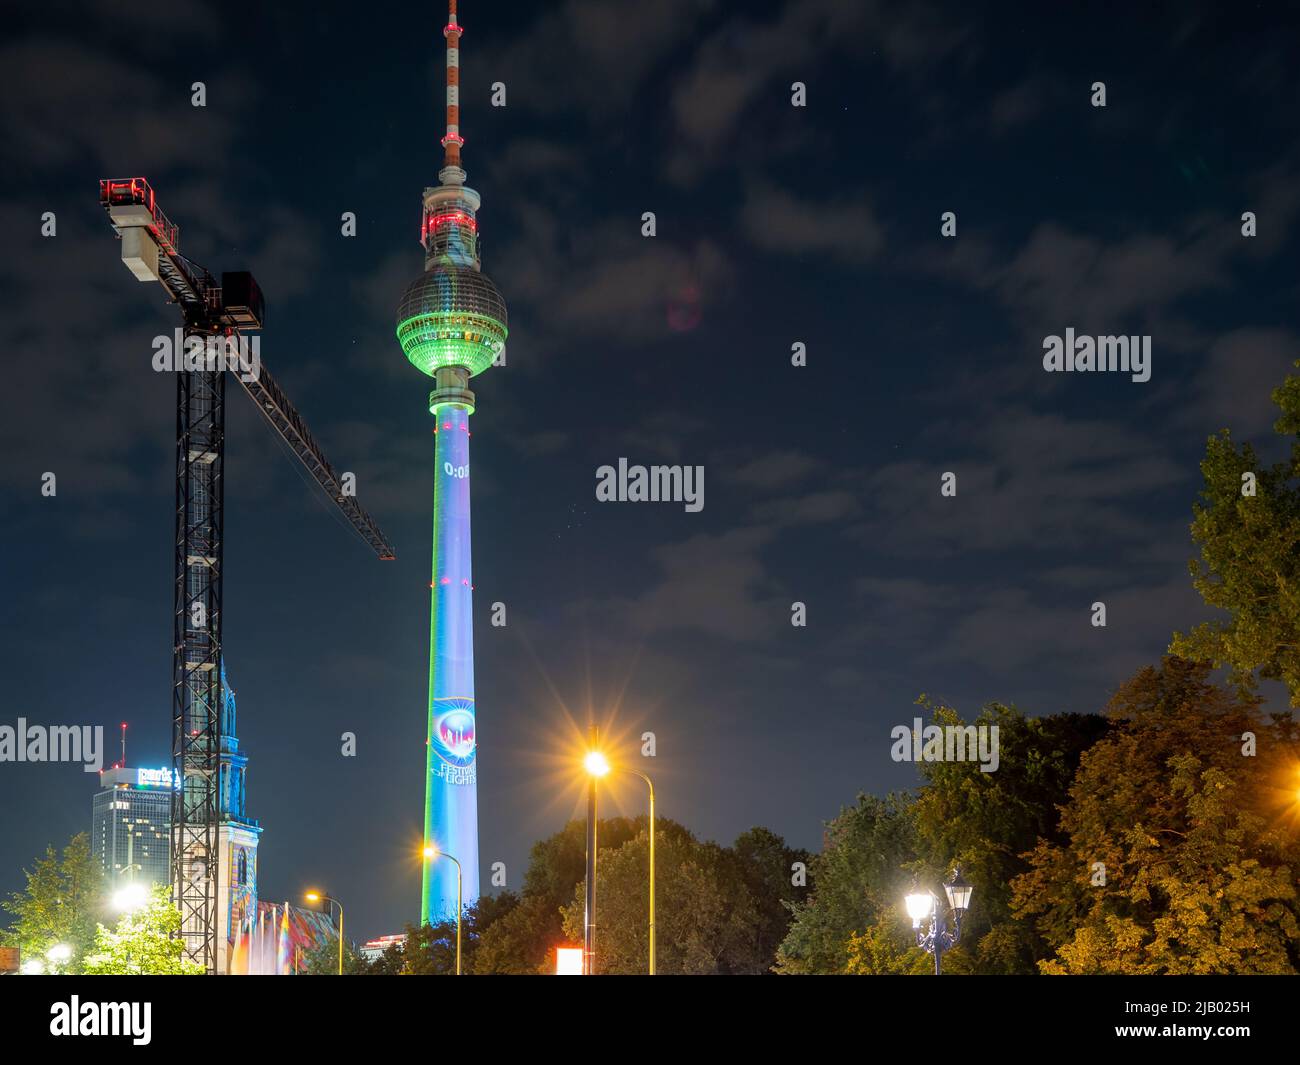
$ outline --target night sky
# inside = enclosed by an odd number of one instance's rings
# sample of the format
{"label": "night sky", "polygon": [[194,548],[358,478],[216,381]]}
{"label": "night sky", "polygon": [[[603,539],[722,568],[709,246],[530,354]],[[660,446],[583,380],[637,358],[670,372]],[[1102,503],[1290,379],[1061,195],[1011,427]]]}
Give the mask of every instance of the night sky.
{"label": "night sky", "polygon": [[[463,2],[461,116],[468,184],[480,192],[483,266],[511,308],[507,364],[474,379],[473,491],[481,858],[520,888],[529,846],[581,810],[573,757],[589,715],[605,723],[625,759],[654,731],[660,812],[721,843],[760,823],[813,850],[842,803],[916,783],[915,767],[890,761],[890,728],[911,722],[924,691],[971,715],[991,699],[1037,714],[1099,710],[1116,686],[1206,614],[1187,577],[1190,515],[1206,436],[1224,426],[1273,455],[1269,393],[1300,353],[1296,330],[1300,80],[1285,4],[999,5],[792,0],[786,3]],[[392,330],[401,289],[421,271],[420,190],[438,181],[445,9],[433,4],[53,3],[7,17],[0,57],[3,381],[0,396],[1,722],[130,726],[129,764],[169,761],[175,379],[151,370],[152,340],[180,324],[159,288],[132,279],[96,197],[98,178],[146,175],[181,232],[181,250],[212,270],[252,269],[269,303],[261,357],[397,548],[397,562],[379,563],[311,487],[235,382],[228,384],[225,652],[249,763],[249,814],[262,820],[261,898],[296,901],[312,885],[343,899],[355,936],[387,934],[418,917],[433,466],[427,381],[404,360]],[[21,887],[23,864],[89,826],[95,779],[76,765],[0,765],[0,893]],[[1152,378],[1043,372],[1042,340],[1065,331],[1152,336]],[[596,502],[596,468],[619,461],[703,465],[706,505]],[[642,812],[642,795],[621,784],[607,811]],[[957,238],[940,237],[942,212],[957,212]],[[957,498],[940,497],[942,472],[958,474]],[[357,733],[358,757],[340,756],[342,732]],[[1241,236],[1241,212],[1257,213],[1258,237]],[[357,237],[340,236],[342,212],[357,213]],[[207,107],[190,106],[192,82],[206,83]],[[792,602],[807,604],[807,627],[791,627]],[[44,471],[58,474],[57,497],[41,497]],[[793,81],[807,83],[807,107],[791,106]],[[1090,106],[1093,82],[1106,82],[1107,107]],[[507,107],[489,106],[493,82],[506,84]],[[56,213],[57,237],[40,236],[44,211]],[[793,343],[807,344],[807,367],[791,366]],[[1090,624],[1096,600],[1107,603],[1107,627]]]}

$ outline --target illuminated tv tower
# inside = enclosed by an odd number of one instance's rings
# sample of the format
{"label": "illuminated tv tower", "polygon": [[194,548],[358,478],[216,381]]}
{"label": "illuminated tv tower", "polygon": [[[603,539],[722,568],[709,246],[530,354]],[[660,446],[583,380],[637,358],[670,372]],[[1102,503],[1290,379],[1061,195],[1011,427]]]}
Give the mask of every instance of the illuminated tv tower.
{"label": "illuminated tv tower", "polygon": [[[424,843],[457,859],[462,867],[464,904],[471,904],[479,895],[472,611],[469,420],[476,403],[468,381],[504,355],[508,313],[500,293],[480,269],[476,212],[481,202],[478,193],[465,186],[460,151],[464,142],[459,131],[459,42],[462,32],[456,18],[456,0],[451,0],[446,37],[446,131],[441,141],[445,153],[438,186],[424,189],[420,240],[425,250],[424,273],[407,286],[398,308],[396,333],[406,357],[418,369],[435,380],[428,407],[435,420],[435,466],[429,686],[426,740]],[[457,893],[455,864],[424,858],[420,921],[436,923],[455,916]]]}

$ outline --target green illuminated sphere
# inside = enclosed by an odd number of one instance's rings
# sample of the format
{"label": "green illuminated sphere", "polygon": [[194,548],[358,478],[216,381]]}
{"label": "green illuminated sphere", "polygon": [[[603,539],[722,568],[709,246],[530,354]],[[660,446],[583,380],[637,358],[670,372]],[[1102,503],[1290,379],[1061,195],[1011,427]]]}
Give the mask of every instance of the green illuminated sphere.
{"label": "green illuminated sphere", "polygon": [[490,279],[478,271],[453,264],[441,264],[417,278],[407,286],[398,308],[396,335],[407,358],[422,373],[433,377],[438,367],[466,367],[472,376],[482,372],[504,348],[508,332],[508,322],[505,302]]}

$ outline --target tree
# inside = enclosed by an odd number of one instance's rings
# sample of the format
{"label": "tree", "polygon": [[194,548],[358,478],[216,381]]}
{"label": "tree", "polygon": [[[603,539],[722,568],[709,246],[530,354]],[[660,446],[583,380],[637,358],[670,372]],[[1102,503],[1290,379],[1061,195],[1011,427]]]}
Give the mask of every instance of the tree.
{"label": "tree", "polygon": [[[976,759],[923,762],[918,765],[923,783],[914,795],[860,796],[857,808],[843,810],[827,827],[823,853],[811,861],[815,888],[811,899],[794,907],[794,920],[778,954],[778,972],[796,974],[911,972],[917,965],[912,931],[901,911],[903,897],[914,880],[936,887],[957,864],[975,888],[971,909],[965,916],[961,943],[945,955],[945,973],[1034,973],[1036,960],[1046,949],[1032,925],[1018,922],[1011,911],[1010,879],[1030,868],[1024,855],[1042,838],[1059,839],[1057,806],[1065,801],[1080,757],[1108,727],[1105,720],[1094,715],[1068,714],[1029,718],[1013,707],[991,702],[975,717],[974,726],[998,730],[999,765],[995,772],[984,772]],[[965,726],[957,711],[922,696],[917,702],[929,709],[935,726]]]}
{"label": "tree", "polygon": [[203,975],[203,966],[183,958],[184,944],[180,937],[181,913],[170,901],[168,885],[157,885],[152,888],[147,903],[138,909],[123,915],[114,930],[98,925],[93,946],[85,961],[84,972],[93,975]]}
{"label": "tree", "polygon": [[[700,842],[682,826],[665,818],[656,822],[656,970],[662,974],[704,974],[737,972],[739,960],[747,957],[743,947],[753,938],[760,916],[732,858],[717,844]],[[648,832],[643,830],[620,847],[600,848],[597,867],[597,923],[600,935],[596,963],[598,973],[640,974],[648,970]],[[563,913],[563,928],[572,942],[583,939],[585,882],[575,886],[573,900]]]}
{"label": "tree", "polygon": [[[454,975],[456,968],[456,923],[453,918],[436,923],[417,926],[407,925],[401,973],[405,975]],[[464,974],[475,973],[475,960],[482,938],[492,926],[506,917],[519,905],[519,896],[508,890],[495,895],[482,896],[466,907],[461,919],[461,967]]]}
{"label": "tree", "polygon": [[404,963],[404,953],[402,944],[395,943],[384,950],[378,958],[372,960],[365,974],[370,975],[401,975]]}
{"label": "tree", "polygon": [[[523,887],[523,895],[545,897],[553,903],[557,911],[568,904],[573,896],[574,886],[584,880],[586,857],[586,821],[570,820],[561,831],[537,843],[532,847]],[[638,827],[630,818],[617,817],[598,820],[599,847],[616,849],[636,835]]]}
{"label": "tree", "polygon": [[816,889],[812,898],[794,906],[791,926],[778,951],[776,971],[786,974],[832,974],[845,972],[850,962],[849,946],[853,933],[861,933],[898,905],[910,882],[903,866],[915,860],[917,848],[914,818],[909,795],[901,794],[881,798],[861,794],[855,807],[842,809],[839,815],[826,825],[822,853],[812,858],[810,866]]}
{"label": "tree", "polygon": [[883,914],[862,932],[851,932],[846,948],[846,962],[843,972],[849,975],[927,975],[933,972],[933,958],[915,944],[915,934],[907,920],[896,915]]}
{"label": "tree", "polygon": [[489,927],[479,940],[473,964],[474,974],[504,974],[519,975],[548,974],[554,971],[554,948],[565,941],[560,909],[545,895],[525,895],[516,907]]}
{"label": "tree", "polygon": [[[913,867],[924,881],[937,886],[957,865],[975,888],[970,909],[964,917],[961,941],[945,960],[945,972],[991,974],[1033,973],[1046,947],[1030,925],[1013,920],[1010,881],[1030,867],[1024,855],[1042,839],[1061,842],[1058,808],[1066,799],[1082,754],[1106,732],[1107,720],[1096,714],[1064,714],[1029,718],[1015,708],[990,702],[975,719],[976,727],[998,729],[999,763],[995,772],[984,772],[977,760],[920,762],[919,770],[925,783],[917,795],[914,808],[919,863]],[[921,702],[932,709],[934,723],[943,727],[965,724],[952,708],[922,698]]]}
{"label": "tree", "polygon": [[[1227,612],[1227,618],[1205,622],[1187,633],[1174,633],[1170,652],[1230,669],[1231,680],[1245,693],[1254,690],[1258,678],[1280,680],[1288,687],[1292,706],[1300,707],[1300,376],[1289,375],[1271,397],[1283,412],[1273,427],[1279,435],[1292,437],[1289,458],[1262,470],[1252,445],[1235,446],[1227,429],[1209,439],[1201,468],[1205,483],[1200,499],[1193,509],[1192,535],[1202,555],[1189,564],[1195,587],[1208,605]],[[1256,479],[1250,493],[1247,474]]]}
{"label": "tree", "polygon": [[27,956],[42,958],[51,946],[64,943],[73,949],[72,958],[61,970],[70,974],[79,973],[86,953],[95,940],[97,922],[104,908],[104,883],[101,867],[92,856],[88,834],[80,833],[72,838],[59,857],[52,845],[48,847],[45,856],[37,860],[32,870],[25,870],[27,882],[24,891],[13,893],[2,905],[15,918],[0,935],[0,940],[7,946],[17,947]]}
{"label": "tree", "polygon": [[[337,941],[323,941],[300,957],[298,975],[339,975],[339,951]],[[355,948],[353,944],[345,940],[343,954],[343,975],[362,975],[372,973],[372,965]]]}
{"label": "tree", "polygon": [[811,881],[801,887],[794,884],[795,863],[801,863],[806,869],[812,858],[806,850],[788,848],[781,837],[766,828],[755,827],[739,836],[727,853],[734,865],[736,876],[745,887],[754,904],[757,919],[752,926],[752,935],[736,952],[731,971],[758,974],[770,973],[775,963],[777,951],[789,931],[795,905],[810,896],[813,885]]}
{"label": "tree", "polygon": [[1146,668],[1121,687],[1106,709],[1112,729],[1084,755],[1060,818],[1064,842],[1041,841],[1029,857],[1030,869],[1013,881],[1012,909],[1020,919],[1032,921],[1055,955],[1038,963],[1047,974],[1159,974],[1292,973],[1300,963],[1300,926],[1295,879],[1300,866],[1300,844],[1285,814],[1293,808],[1293,789],[1278,786],[1293,779],[1295,731],[1287,716],[1266,722],[1255,701],[1209,683],[1209,665],[1167,657],[1159,668]]}

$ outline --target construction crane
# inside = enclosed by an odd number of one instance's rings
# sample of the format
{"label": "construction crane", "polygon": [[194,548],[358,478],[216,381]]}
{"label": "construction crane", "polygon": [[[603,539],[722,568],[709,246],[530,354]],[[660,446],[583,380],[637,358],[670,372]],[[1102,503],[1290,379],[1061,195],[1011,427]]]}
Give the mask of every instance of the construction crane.
{"label": "construction crane", "polygon": [[254,371],[224,356],[239,350],[243,332],[262,329],[265,303],[255,280],[249,272],[222,273],[221,281],[179,253],[179,231],[158,206],[153,189],[144,178],[100,180],[100,201],[121,241],[121,259],[140,281],[158,281],[182,313],[183,351],[176,351],[177,406],[172,733],[173,766],[178,784],[173,794],[171,866],[172,896],[180,911],[184,957],[217,972],[218,884],[224,874],[219,847],[222,680],[222,580],[226,369],[230,369],[281,438],[381,561],[395,558],[392,546],[321,452],[303,420],[258,358]]}

